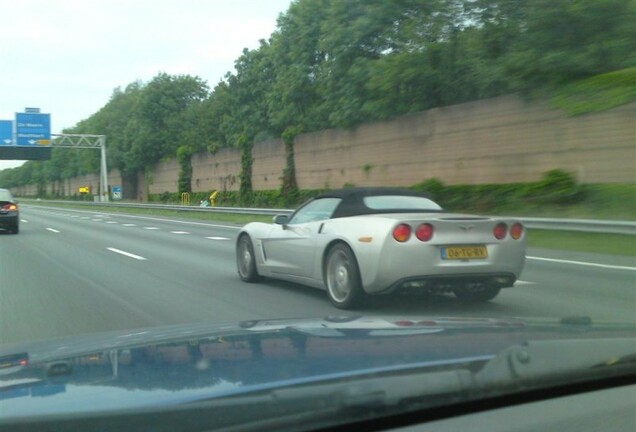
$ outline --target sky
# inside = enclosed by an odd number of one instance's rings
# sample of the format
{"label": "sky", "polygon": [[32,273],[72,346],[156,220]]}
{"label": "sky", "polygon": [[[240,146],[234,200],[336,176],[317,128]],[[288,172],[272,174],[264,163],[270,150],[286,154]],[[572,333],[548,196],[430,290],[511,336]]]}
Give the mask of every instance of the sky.
{"label": "sky", "polygon": [[[160,72],[200,76],[212,89],[226,73],[234,70],[234,62],[245,48],[257,48],[261,39],[267,39],[276,28],[276,18],[287,10],[292,0],[0,0],[0,120],[13,120],[16,112],[23,112],[25,107],[39,107],[42,113],[51,113],[51,133],[58,133],[95,113],[107,103],[115,88],[125,86],[137,80],[148,82]],[[0,169],[18,166],[24,162],[0,160]]]}

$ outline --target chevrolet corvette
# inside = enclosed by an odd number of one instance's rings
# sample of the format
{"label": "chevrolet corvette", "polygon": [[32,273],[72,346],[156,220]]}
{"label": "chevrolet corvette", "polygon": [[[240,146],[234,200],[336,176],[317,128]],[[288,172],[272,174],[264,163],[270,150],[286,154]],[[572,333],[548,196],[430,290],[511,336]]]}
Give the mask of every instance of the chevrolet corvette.
{"label": "chevrolet corvette", "polygon": [[305,203],[290,215],[283,214],[275,216],[272,224],[253,222],[244,226],[237,237],[236,252],[238,274],[245,282],[255,282],[264,277],[285,280],[326,290],[330,301],[338,308],[346,309],[355,307],[368,295],[389,294],[401,289],[415,289],[435,293],[453,292],[462,301],[487,301],[496,297],[502,288],[512,287],[521,274],[525,262],[526,234],[523,224],[513,219],[459,214],[447,212],[429,198],[409,190],[386,188],[350,188],[325,193]]}

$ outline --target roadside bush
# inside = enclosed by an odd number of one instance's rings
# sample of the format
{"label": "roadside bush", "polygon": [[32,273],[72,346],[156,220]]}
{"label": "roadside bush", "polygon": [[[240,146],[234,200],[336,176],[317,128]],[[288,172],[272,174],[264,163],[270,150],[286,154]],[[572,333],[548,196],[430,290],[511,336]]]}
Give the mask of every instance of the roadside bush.
{"label": "roadside bush", "polygon": [[171,201],[172,201],[171,196],[172,194],[169,192],[165,191],[159,195],[159,201],[165,204]]}
{"label": "roadside bush", "polygon": [[414,185],[411,189],[427,194],[445,209],[485,213],[500,211],[512,210],[521,205],[556,205],[560,206],[574,204],[582,201],[585,197],[585,188],[577,183],[574,177],[565,171],[556,169],[546,172],[540,181],[531,183],[490,184],[474,185],[445,185],[437,179],[433,178]]}
{"label": "roadside bush", "polygon": [[412,189],[420,193],[422,193],[430,197],[432,200],[437,201],[442,198],[444,193],[445,187],[441,181],[435,178],[431,178],[413,186]]}
{"label": "roadside bush", "polygon": [[584,188],[578,184],[574,176],[565,171],[556,169],[546,172],[543,178],[538,182],[527,185],[520,197],[526,202],[540,204],[552,204],[561,205],[577,203],[583,200],[584,196]]}
{"label": "roadside bush", "polygon": [[[426,194],[448,211],[456,211],[480,213],[514,212],[521,207],[564,207],[581,202],[586,198],[585,187],[577,183],[573,175],[562,170],[547,171],[539,182],[525,183],[468,185],[444,185],[439,179],[431,178],[412,186],[412,190]],[[216,205],[222,207],[292,208],[294,208],[328,189],[312,189],[310,190],[299,190],[293,200],[280,190],[251,191],[249,202],[245,202],[245,195],[241,196],[239,191],[221,191],[217,197]],[[164,192],[149,196],[149,202],[181,203],[181,193]],[[200,201],[209,199],[210,191],[205,192],[194,192],[190,194],[190,205],[199,205]]]}

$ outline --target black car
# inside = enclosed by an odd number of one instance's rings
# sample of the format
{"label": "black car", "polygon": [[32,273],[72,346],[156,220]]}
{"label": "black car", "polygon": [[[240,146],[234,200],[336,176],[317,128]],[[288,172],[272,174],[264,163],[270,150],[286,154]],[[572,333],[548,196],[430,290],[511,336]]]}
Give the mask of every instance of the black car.
{"label": "black car", "polygon": [[19,232],[19,213],[18,204],[9,190],[5,189],[0,189],[0,228],[4,229],[16,234]]}

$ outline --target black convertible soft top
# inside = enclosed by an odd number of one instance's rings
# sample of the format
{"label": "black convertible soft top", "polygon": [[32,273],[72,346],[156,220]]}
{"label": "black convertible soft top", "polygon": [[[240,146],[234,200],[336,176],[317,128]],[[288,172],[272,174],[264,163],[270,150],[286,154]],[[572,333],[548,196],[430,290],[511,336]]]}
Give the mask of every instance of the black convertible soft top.
{"label": "black convertible soft top", "polygon": [[321,194],[313,199],[328,198],[340,198],[342,201],[335,210],[332,218],[346,217],[358,215],[403,212],[420,212],[422,211],[399,209],[372,209],[365,205],[364,201],[364,197],[389,195],[408,196],[426,198],[431,199],[425,194],[411,190],[402,188],[372,187],[362,187],[358,188],[349,188],[329,191]]}

